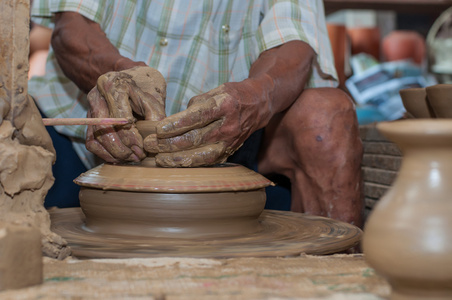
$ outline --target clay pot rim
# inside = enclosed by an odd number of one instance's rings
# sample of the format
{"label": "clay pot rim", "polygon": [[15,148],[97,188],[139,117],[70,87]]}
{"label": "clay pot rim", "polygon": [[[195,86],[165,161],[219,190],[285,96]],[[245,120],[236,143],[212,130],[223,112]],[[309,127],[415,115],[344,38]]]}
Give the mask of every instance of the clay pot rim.
{"label": "clay pot rim", "polygon": [[440,90],[447,89],[452,89],[452,84],[442,83],[443,84],[438,84],[430,86],[429,86],[425,88],[427,92],[430,91]]}
{"label": "clay pot rim", "polygon": [[414,87],[412,88],[406,88],[399,90],[399,92],[400,94],[405,93],[416,93],[416,94],[420,92],[418,91],[424,91],[425,95],[426,93],[426,88],[424,87]]}
{"label": "clay pot rim", "polygon": [[139,165],[121,165],[103,164],[92,169],[82,174],[73,181],[81,186],[106,190],[117,190],[143,192],[152,192],[185,193],[243,191],[260,189],[273,184],[272,182],[260,174],[239,164],[225,163],[224,167],[174,168],[147,167]]}
{"label": "clay pot rim", "polygon": [[452,131],[452,119],[426,119],[405,120],[389,121],[381,122],[376,125],[378,130],[384,133],[386,132],[394,134],[402,134],[408,136],[415,135],[419,135],[419,133],[427,133],[431,135],[449,135]]}

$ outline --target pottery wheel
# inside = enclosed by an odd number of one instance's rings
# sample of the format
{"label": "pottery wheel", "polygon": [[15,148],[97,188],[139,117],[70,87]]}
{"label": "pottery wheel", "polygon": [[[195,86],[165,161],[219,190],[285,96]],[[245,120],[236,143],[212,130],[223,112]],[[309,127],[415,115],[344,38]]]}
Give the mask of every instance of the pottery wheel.
{"label": "pottery wheel", "polygon": [[212,239],[198,239],[139,237],[100,234],[87,231],[83,228],[85,217],[80,208],[51,209],[52,230],[67,240],[73,251],[74,256],[82,258],[122,258],[145,257],[191,257],[206,258],[241,257],[297,256],[302,253],[309,254],[328,254],[343,251],[358,244],[362,234],[361,230],[352,225],[332,219],[322,217],[305,215],[300,213],[266,210],[258,217],[261,228],[258,232],[244,236]]}

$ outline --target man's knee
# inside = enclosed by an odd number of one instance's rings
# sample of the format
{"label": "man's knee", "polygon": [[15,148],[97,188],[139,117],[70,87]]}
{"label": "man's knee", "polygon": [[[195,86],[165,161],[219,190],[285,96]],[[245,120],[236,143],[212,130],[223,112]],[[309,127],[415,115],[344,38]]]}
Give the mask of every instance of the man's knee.
{"label": "man's knee", "polygon": [[299,114],[298,118],[304,118],[330,121],[333,116],[343,116],[354,121],[356,120],[355,106],[350,97],[342,90],[335,88],[311,88],[303,91],[303,92],[294,104],[293,108]]}

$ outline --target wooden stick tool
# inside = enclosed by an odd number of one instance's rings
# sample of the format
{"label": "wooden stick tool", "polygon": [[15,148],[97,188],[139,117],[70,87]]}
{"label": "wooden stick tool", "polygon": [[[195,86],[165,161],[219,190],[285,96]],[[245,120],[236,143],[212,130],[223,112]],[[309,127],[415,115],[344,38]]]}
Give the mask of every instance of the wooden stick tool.
{"label": "wooden stick tool", "polygon": [[42,118],[43,122],[45,126],[69,125],[124,125],[132,122],[125,118]]}

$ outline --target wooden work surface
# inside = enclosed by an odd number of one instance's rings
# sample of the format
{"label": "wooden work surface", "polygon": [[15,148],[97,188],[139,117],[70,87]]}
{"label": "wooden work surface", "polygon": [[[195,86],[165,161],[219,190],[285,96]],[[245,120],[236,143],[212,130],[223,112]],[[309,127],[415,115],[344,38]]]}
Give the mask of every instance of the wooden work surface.
{"label": "wooden work surface", "polygon": [[390,292],[389,285],[365,263],[363,256],[359,255],[303,256],[288,258],[245,258],[223,259],[163,258],[109,260],[81,260],[69,259],[61,261],[44,258],[44,284],[21,290],[0,292],[0,299],[172,299],[321,299],[374,300],[387,298]]}

